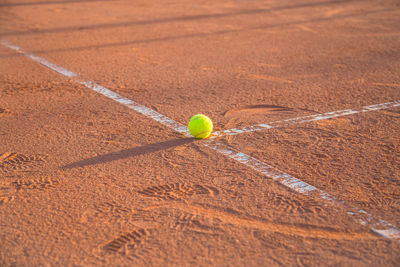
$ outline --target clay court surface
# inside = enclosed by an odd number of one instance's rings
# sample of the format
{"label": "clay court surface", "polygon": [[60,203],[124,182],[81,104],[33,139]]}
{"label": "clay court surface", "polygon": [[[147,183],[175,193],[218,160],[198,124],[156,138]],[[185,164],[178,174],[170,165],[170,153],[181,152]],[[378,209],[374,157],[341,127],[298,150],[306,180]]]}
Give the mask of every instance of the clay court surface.
{"label": "clay court surface", "polygon": [[[232,1],[186,0],[168,1],[120,0],[44,1],[2,0],[0,4],[0,266],[400,266],[400,58],[400,2],[395,0],[337,1],[304,0]],[[206,114],[213,120],[215,133],[210,140],[195,140],[187,136],[184,128],[191,116],[198,113]],[[116,93],[111,98],[94,91],[99,85]],[[345,110],[355,111],[335,116],[317,117],[323,114]],[[144,112],[139,112],[125,103],[130,100]]]}

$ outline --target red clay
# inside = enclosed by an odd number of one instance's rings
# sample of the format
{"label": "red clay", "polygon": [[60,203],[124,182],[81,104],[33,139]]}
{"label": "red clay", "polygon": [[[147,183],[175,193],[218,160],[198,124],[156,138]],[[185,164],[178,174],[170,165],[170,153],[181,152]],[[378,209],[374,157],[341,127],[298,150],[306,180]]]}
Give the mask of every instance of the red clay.
{"label": "red clay", "polygon": [[[378,236],[349,216],[343,207],[326,206],[318,200],[294,192],[250,169],[200,145],[201,141],[185,137],[5,47],[0,48],[0,265],[67,266],[313,266],[330,265],[357,266],[398,266],[400,262],[400,241]],[[184,124],[195,114],[203,113],[212,118],[216,131],[308,115],[400,100],[400,19],[397,1],[140,1],[30,1],[1,1],[0,6],[0,37],[122,95]],[[323,190],[352,206],[363,210],[396,226],[400,226],[400,123],[400,107],[334,119],[221,138],[222,142]]]}

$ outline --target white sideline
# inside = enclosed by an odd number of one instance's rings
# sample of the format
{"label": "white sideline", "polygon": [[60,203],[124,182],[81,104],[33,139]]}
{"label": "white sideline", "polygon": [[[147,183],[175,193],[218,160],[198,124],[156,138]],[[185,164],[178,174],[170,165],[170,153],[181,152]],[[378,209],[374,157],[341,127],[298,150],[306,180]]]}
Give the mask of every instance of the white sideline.
{"label": "white sideline", "polygon": [[[334,197],[323,191],[296,178],[241,152],[238,152],[231,148],[217,141],[211,140],[204,140],[203,145],[216,151],[260,173],[266,177],[271,179],[301,194],[310,195],[335,206],[345,206],[348,214],[355,217],[356,221],[363,225],[368,227],[373,231],[387,238],[392,239],[400,240],[400,229],[385,221],[378,219],[364,211],[356,208],[348,207],[344,202],[336,200]],[[147,117],[151,118],[176,131],[184,134],[189,135],[187,128],[179,123],[157,112],[138,104],[133,101],[123,97],[116,93],[95,83],[79,78],[78,75],[47,60],[43,58],[24,51],[21,47],[15,45],[5,40],[0,40],[1,44],[24,55],[58,73],[70,78],[76,78],[75,81],[101,94],[142,114]],[[378,106],[385,106],[392,107],[386,103],[365,107],[365,111],[376,110]],[[286,121],[297,121],[302,122],[313,121],[304,117]],[[346,115],[358,113],[349,109],[348,112],[337,113]],[[326,118],[334,118],[331,115],[323,117],[320,113],[321,119]],[[389,103],[400,103],[397,101]]]}
{"label": "white sideline", "polygon": [[294,124],[305,123],[315,121],[330,119],[359,113],[384,109],[400,106],[400,99],[395,101],[372,105],[362,107],[358,109],[350,109],[331,112],[300,117],[284,120],[277,121],[266,124],[259,124],[247,127],[239,128],[235,128],[227,130],[222,131],[214,132],[210,138],[212,139],[217,138],[228,135],[236,135],[245,133],[249,133],[259,131],[280,127],[287,126]]}

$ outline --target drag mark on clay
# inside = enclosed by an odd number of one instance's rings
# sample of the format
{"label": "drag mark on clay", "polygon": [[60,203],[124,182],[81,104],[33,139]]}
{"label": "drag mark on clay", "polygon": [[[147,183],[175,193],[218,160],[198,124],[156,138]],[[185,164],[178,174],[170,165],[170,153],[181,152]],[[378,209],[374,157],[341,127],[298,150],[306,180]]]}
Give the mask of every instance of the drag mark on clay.
{"label": "drag mark on clay", "polygon": [[256,122],[268,120],[269,121],[274,121],[292,118],[298,114],[314,114],[318,112],[306,109],[298,108],[293,108],[282,106],[263,104],[256,105],[248,105],[232,109],[227,111],[222,115],[229,120],[225,127],[227,127],[230,125],[237,125],[243,123],[249,124],[253,124]]}
{"label": "drag mark on clay", "polygon": [[4,171],[11,170],[25,170],[40,166],[42,164],[46,161],[45,160],[43,156],[35,155],[37,156],[28,156],[18,153],[4,152],[6,153],[1,154],[0,157],[0,170]]}
{"label": "drag mark on clay", "polygon": [[[224,113],[223,112],[223,116],[233,121],[239,120],[244,122],[249,120],[249,116],[261,116],[271,118],[281,119],[285,117],[296,115],[298,111],[306,111],[311,112],[308,110],[304,110],[300,109],[298,110],[291,108],[282,106],[270,105],[265,105],[261,104],[259,105],[249,105],[229,110]],[[316,112],[310,111],[314,114]]]}
{"label": "drag mark on clay", "polygon": [[153,197],[158,198],[170,200],[181,200],[194,195],[204,194],[214,196],[212,195],[218,194],[218,190],[214,188],[202,186],[197,184],[193,185],[182,183],[176,183],[172,184],[169,184],[154,186],[145,189],[139,192],[139,193],[149,197]]}
{"label": "drag mark on clay", "polygon": [[310,122],[331,119],[339,117],[351,115],[364,112],[373,111],[391,108],[400,106],[400,100],[385,103],[366,106],[356,109],[350,109],[331,112],[306,116],[284,120],[277,121],[266,124],[259,124],[251,126],[240,128],[236,128],[215,132],[209,138],[217,138],[228,135],[235,135],[254,132],[261,131],[274,128],[281,127]]}
{"label": "drag mark on clay", "polygon": [[249,105],[241,107],[226,111],[222,116],[227,117],[231,116],[236,113],[254,113],[259,114],[257,113],[264,114],[285,113],[290,112],[290,113],[294,110],[291,108],[282,106],[270,105]]}
{"label": "drag mark on clay", "polygon": [[[306,226],[299,226],[272,222],[264,219],[246,215],[233,210],[204,206],[196,204],[188,204],[177,202],[167,204],[151,206],[143,209],[141,212],[145,212],[146,216],[135,219],[157,220],[161,222],[163,226],[176,231],[188,231],[206,234],[214,234],[223,231],[223,225],[231,225],[241,228],[250,228],[270,232],[275,232],[290,235],[305,237],[341,240],[372,239],[376,239],[376,236],[368,232],[351,232],[341,231],[333,228],[321,227],[312,225]],[[138,229],[133,232],[133,238],[131,232],[120,236],[107,244],[102,249],[113,252],[117,252],[126,244],[132,241],[135,250],[145,235],[148,235],[149,231],[141,229],[144,233],[137,235]],[[173,217],[175,218],[173,222],[167,222]],[[177,215],[173,210],[179,211]],[[159,216],[154,217],[155,213]],[[161,210],[162,212],[155,212]]]}
{"label": "drag mark on clay", "polygon": [[294,82],[286,79],[285,79],[268,75],[260,74],[254,74],[242,72],[238,77],[239,79],[254,80],[264,80],[277,83],[288,83],[290,84]]}
{"label": "drag mark on clay", "polygon": [[276,232],[288,235],[292,235],[306,237],[331,239],[340,240],[371,239],[376,239],[377,237],[370,233],[366,232],[344,232],[333,229],[326,229],[326,227],[310,226],[298,226],[286,224],[282,224],[271,222],[258,218],[251,217],[243,215],[238,212],[231,212],[209,207],[205,207],[198,205],[192,205],[181,203],[175,203],[172,205],[163,205],[150,207],[149,209],[170,208],[177,209],[190,214],[182,217],[178,218],[177,226],[179,229],[181,223],[184,223],[183,228],[187,227],[196,222],[196,218],[200,216],[211,219],[215,219],[226,224],[234,225],[239,227],[252,228],[270,232]]}

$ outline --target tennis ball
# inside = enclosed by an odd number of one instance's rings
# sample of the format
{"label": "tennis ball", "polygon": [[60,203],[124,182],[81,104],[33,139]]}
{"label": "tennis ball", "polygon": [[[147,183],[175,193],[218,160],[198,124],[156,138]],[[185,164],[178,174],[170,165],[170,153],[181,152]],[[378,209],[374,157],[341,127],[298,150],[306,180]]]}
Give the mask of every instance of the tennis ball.
{"label": "tennis ball", "polygon": [[211,133],[213,128],[213,124],[210,118],[202,114],[197,114],[192,117],[189,122],[188,127],[190,134],[193,136],[197,139],[204,139],[210,136]]}

